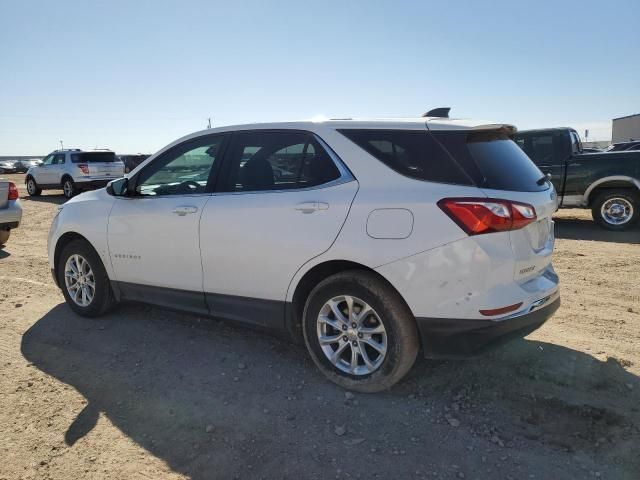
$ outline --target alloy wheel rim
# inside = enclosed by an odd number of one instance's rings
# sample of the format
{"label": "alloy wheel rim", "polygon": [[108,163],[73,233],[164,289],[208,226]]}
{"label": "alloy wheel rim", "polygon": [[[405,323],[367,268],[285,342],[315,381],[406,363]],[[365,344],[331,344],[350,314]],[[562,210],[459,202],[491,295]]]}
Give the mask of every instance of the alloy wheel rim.
{"label": "alloy wheel rim", "polygon": [[31,195],[32,194],[35,192],[35,183],[34,181],[30,179],[27,184],[28,193]]}
{"label": "alloy wheel rim", "polygon": [[601,216],[606,222],[612,225],[621,225],[627,223],[633,216],[634,212],[634,208],[632,203],[626,199],[621,197],[616,197],[608,199],[604,202],[601,208]]}
{"label": "alloy wheel rim", "polygon": [[65,285],[68,293],[70,297],[78,306],[85,307],[91,304],[95,295],[95,277],[91,267],[87,260],[79,254],[74,254],[69,257],[66,262],[64,271]]}
{"label": "alloy wheel rim", "polygon": [[68,180],[64,182],[63,188],[64,192],[67,197],[70,197],[72,192],[72,186],[71,184]]}
{"label": "alloy wheel rim", "polygon": [[357,376],[367,375],[376,371],[382,364],[386,356],[388,345],[387,333],[381,318],[373,308],[361,299],[353,296],[345,295],[331,298],[321,308],[317,318],[317,338],[325,357],[337,368],[342,372]]}

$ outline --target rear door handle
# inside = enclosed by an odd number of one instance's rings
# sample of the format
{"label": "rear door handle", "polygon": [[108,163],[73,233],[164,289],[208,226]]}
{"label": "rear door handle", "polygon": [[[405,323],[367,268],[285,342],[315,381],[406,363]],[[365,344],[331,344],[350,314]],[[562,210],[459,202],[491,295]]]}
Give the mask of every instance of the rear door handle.
{"label": "rear door handle", "polygon": [[196,213],[198,210],[198,208],[194,206],[179,206],[174,208],[173,213],[174,213],[180,216],[184,216],[188,214]]}
{"label": "rear door handle", "polygon": [[304,202],[296,205],[295,209],[304,213],[312,213],[319,210],[326,210],[330,207],[327,203],[321,202]]}

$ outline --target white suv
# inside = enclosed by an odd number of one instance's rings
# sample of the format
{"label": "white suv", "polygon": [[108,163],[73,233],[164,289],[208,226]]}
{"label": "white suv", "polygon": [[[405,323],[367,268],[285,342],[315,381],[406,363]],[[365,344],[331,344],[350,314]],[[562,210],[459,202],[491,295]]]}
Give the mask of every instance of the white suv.
{"label": "white suv", "polygon": [[62,189],[65,197],[70,198],[82,190],[104,187],[109,181],[124,176],[124,164],[111,150],[99,150],[83,151],[79,149],[67,149],[65,150],[57,150],[46,156],[41,164],[30,168],[26,173],[25,181],[29,195],[34,196],[40,195],[43,189]]}
{"label": "white suv", "polygon": [[410,370],[420,349],[427,358],[472,353],[504,336],[523,336],[537,328],[560,306],[558,280],[550,261],[554,242],[552,215],[558,203],[552,186],[510,137],[515,131],[513,126],[436,118],[417,118],[403,120],[298,122],[247,125],[206,130],[182,138],[158,152],[126,176],[103,189],[78,196],[60,208],[49,234],[49,260],[53,275],[71,309],[83,316],[98,316],[116,301],[138,301],[261,326],[303,339],[314,362],[329,379],[349,389],[370,392],[390,387]]}

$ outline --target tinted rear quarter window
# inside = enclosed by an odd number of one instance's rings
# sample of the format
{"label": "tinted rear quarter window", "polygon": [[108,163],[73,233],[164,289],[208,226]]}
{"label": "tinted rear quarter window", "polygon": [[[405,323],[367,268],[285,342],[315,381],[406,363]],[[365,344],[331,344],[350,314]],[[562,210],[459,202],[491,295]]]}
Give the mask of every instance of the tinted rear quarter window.
{"label": "tinted rear quarter window", "polygon": [[482,131],[478,132],[458,131],[438,131],[433,134],[473,179],[476,185],[482,188],[512,191],[542,191],[550,188],[547,182],[537,183],[544,176],[541,172],[522,149],[505,133],[501,131]]}
{"label": "tinted rear quarter window", "polygon": [[71,161],[74,163],[108,163],[116,161],[116,157],[114,152],[84,152],[82,153],[75,153],[71,154]]}
{"label": "tinted rear quarter window", "polygon": [[383,163],[400,174],[416,179],[434,182],[464,185],[471,185],[472,181],[469,177],[442,147],[428,131],[359,129],[344,129],[338,131]]}

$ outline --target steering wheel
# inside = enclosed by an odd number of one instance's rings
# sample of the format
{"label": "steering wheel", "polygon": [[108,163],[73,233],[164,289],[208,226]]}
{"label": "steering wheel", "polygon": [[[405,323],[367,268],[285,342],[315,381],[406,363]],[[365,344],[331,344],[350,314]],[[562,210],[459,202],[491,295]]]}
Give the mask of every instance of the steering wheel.
{"label": "steering wheel", "polygon": [[181,183],[181,187],[188,187],[193,190],[197,190],[202,187],[201,186],[199,183],[193,180],[188,180]]}

